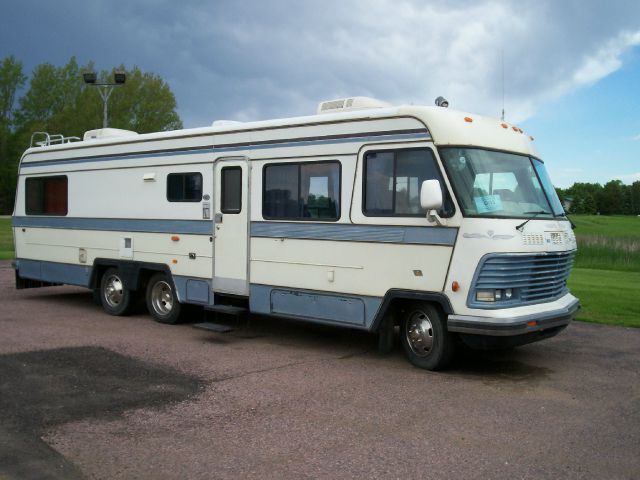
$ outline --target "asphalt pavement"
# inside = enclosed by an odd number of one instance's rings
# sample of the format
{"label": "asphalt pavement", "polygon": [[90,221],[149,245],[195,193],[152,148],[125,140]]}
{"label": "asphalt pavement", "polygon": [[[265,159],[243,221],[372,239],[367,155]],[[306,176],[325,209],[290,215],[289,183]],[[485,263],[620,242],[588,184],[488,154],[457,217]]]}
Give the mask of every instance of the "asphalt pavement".
{"label": "asphalt pavement", "polygon": [[[189,324],[171,326],[158,324],[143,312],[127,317],[111,317],[94,304],[89,291],[68,286],[16,291],[10,263],[0,262],[0,289],[4,299],[0,312],[0,479],[50,478],[259,479],[409,478],[424,479],[640,478],[640,330],[575,322],[553,339],[502,352],[463,352],[448,371],[435,373],[416,369],[406,361],[399,345],[391,355],[378,356],[373,337],[365,333],[255,316],[226,335],[197,330]],[[200,320],[201,313],[193,312],[193,321]]]}

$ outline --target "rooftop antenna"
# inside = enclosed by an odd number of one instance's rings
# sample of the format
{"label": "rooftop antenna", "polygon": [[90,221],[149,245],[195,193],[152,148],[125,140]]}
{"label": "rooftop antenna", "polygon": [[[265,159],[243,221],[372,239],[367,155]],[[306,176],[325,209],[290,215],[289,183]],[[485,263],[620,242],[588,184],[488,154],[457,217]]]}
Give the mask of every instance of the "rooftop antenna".
{"label": "rooftop antenna", "polygon": [[505,117],[505,84],[504,63],[504,51],[505,50],[501,49],[501,55],[502,77],[502,105],[501,120],[504,121]]}

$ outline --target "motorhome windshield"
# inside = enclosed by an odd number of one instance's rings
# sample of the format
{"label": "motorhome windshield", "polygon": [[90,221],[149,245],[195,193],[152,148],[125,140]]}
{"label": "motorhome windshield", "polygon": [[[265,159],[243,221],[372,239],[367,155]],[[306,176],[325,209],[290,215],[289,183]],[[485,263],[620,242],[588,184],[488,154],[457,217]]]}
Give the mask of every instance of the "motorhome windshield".
{"label": "motorhome windshield", "polygon": [[478,216],[521,218],[548,218],[564,214],[564,210],[550,181],[542,162],[527,156],[472,148],[440,148],[440,153],[450,177],[460,205],[465,215]]}

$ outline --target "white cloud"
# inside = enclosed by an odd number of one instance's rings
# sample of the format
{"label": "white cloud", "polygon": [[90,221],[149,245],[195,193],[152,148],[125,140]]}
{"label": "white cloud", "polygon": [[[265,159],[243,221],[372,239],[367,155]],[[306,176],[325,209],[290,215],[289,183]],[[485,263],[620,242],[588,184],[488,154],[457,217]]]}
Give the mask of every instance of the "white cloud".
{"label": "white cloud", "polygon": [[625,174],[619,175],[615,175],[610,178],[614,179],[618,179],[623,181],[623,183],[627,184],[631,184],[637,181],[640,181],[640,172],[636,172],[636,173]]}
{"label": "white cloud", "polygon": [[[507,119],[518,123],[534,115],[540,105],[596,82],[620,68],[627,50],[640,43],[639,25],[624,20],[640,14],[640,8],[629,6],[637,12],[624,11],[623,7],[607,8],[601,4],[580,5],[549,1],[516,3],[503,1],[462,2],[452,7],[450,2],[433,2],[386,0],[355,0],[341,2],[328,0],[324,2],[270,2],[268,7],[251,3],[224,9],[195,9],[191,31],[211,52],[190,57],[203,68],[205,64],[234,85],[234,92],[218,95],[217,105],[244,119],[311,114],[319,101],[349,95],[370,95],[398,104],[409,103],[431,104],[437,95],[445,96],[455,108],[499,117],[502,103],[501,51],[505,62],[504,84]],[[221,93],[229,86],[219,85]]]}

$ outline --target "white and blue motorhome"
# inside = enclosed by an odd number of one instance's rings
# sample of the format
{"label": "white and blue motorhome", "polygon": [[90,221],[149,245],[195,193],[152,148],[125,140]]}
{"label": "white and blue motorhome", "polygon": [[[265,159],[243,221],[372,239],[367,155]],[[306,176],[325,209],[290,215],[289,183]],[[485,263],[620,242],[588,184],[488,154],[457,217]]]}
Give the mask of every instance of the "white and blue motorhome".
{"label": "white and blue motorhome", "polygon": [[21,158],[13,223],[17,288],[67,284],[92,288],[105,310],[113,315],[126,315],[137,296],[145,296],[149,312],[159,322],[176,323],[184,303],[215,309],[229,304],[252,312],[377,332],[381,350],[390,349],[397,324],[406,354],[413,364],[428,369],[443,368],[451,358],[458,339],[474,347],[523,344],[553,336],[567,326],[580,306],[566,285],[576,247],[575,236],[530,137],[515,126],[502,121],[440,107],[390,106],[371,99],[358,97],[320,103],[317,115],[249,123],[215,122],[211,127],[140,135],[111,128],[87,132],[81,142],[43,136]]}

